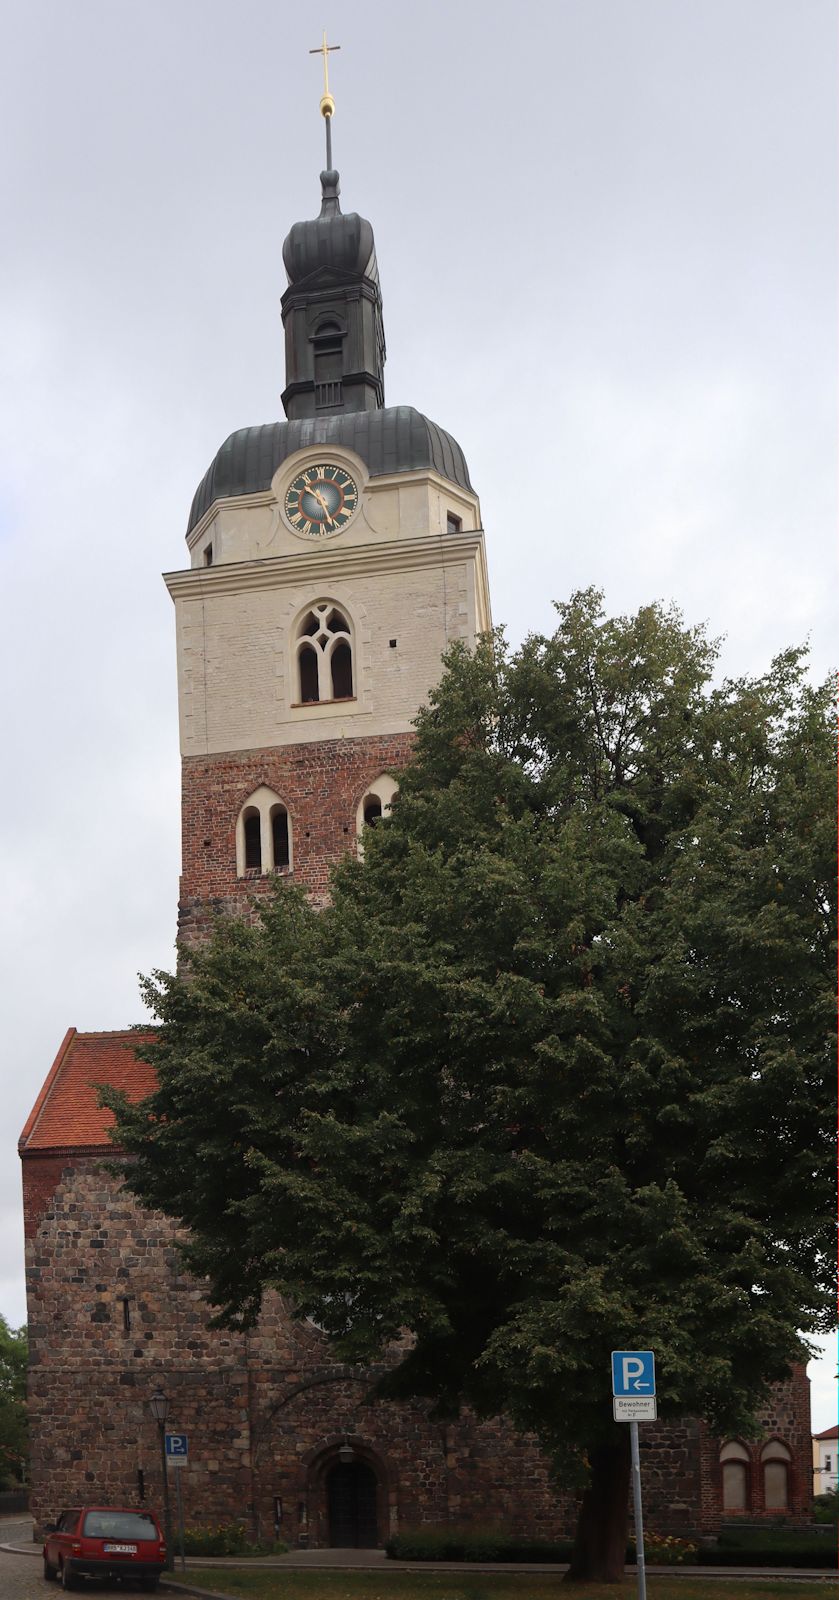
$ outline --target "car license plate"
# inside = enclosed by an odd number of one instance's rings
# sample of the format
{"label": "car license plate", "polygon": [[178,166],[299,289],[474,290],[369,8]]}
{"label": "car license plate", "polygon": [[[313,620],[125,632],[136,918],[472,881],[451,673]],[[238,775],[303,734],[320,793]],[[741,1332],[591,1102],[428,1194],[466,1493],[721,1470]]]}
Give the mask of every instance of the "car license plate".
{"label": "car license plate", "polygon": [[137,1545],[125,1543],[105,1543],[103,1547],[104,1553],[114,1553],[137,1554]]}

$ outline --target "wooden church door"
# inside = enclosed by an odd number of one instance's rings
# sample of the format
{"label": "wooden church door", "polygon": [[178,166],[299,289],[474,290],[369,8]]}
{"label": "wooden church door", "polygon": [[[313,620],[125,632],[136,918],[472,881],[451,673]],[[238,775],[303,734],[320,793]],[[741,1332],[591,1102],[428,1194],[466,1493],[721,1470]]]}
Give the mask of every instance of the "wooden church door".
{"label": "wooden church door", "polygon": [[335,1548],[374,1548],[377,1544],[377,1482],[373,1470],[361,1460],[348,1463],[338,1463],[330,1470],[327,1483],[330,1543]]}

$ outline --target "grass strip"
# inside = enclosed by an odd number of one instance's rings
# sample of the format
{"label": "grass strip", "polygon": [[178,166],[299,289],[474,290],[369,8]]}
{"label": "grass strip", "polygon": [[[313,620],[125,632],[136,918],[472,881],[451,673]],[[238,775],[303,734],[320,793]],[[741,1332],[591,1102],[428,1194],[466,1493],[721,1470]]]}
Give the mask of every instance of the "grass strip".
{"label": "grass strip", "polygon": [[[625,1600],[636,1592],[635,1575],[628,1575],[622,1585],[563,1586],[562,1574],[455,1573],[331,1570],[294,1571],[290,1570],[192,1569],[184,1580],[188,1585],[247,1600],[340,1600],[529,1600],[580,1594],[582,1600]],[[795,1600],[801,1593],[801,1581],[778,1579],[718,1579],[682,1578],[666,1576],[648,1578],[648,1600],[724,1600],[727,1595],[743,1600]],[[808,1580],[803,1600],[826,1600],[835,1594],[835,1580]]]}

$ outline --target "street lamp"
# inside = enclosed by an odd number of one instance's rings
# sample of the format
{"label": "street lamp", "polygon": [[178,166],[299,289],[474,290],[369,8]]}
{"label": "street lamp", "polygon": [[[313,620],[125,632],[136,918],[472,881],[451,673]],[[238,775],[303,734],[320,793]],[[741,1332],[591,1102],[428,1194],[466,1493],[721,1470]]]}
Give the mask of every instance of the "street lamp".
{"label": "street lamp", "polygon": [[165,1425],[169,1411],[169,1399],[159,1387],[150,1398],[149,1403],[152,1414],[157,1424],[159,1433],[163,1482],[164,1526],[166,1545],[166,1568],[171,1571],[174,1567],[173,1554],[171,1517],[165,1435]]}

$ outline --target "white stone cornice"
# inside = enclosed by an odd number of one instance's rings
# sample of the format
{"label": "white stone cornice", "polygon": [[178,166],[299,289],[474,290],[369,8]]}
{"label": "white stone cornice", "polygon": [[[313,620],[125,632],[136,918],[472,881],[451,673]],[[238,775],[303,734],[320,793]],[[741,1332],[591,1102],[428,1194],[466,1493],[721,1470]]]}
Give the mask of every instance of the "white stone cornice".
{"label": "white stone cornice", "polygon": [[298,552],[254,561],[190,568],[162,574],[172,600],[207,598],[228,594],[279,588],[302,583],[320,586],[336,579],[449,566],[474,559],[480,575],[484,616],[489,617],[483,530],[453,534],[430,535],[373,544],[338,546],[332,541],[327,548],[302,549]]}
{"label": "white stone cornice", "polygon": [[[367,480],[365,493],[372,497],[407,484],[428,483],[447,495],[453,501],[475,509],[479,519],[480,511],[477,495],[442,475],[433,468],[420,468],[411,471],[381,474]],[[186,541],[190,552],[196,548],[220,511],[231,508],[241,511],[277,505],[277,497],[271,487],[245,495],[219,496],[213,500],[199,521],[188,533]],[[280,463],[283,473],[289,468],[289,476],[310,458],[322,458],[327,446],[323,444],[314,444],[300,449]],[[355,454],[339,446],[332,446],[333,451],[344,454]]]}

